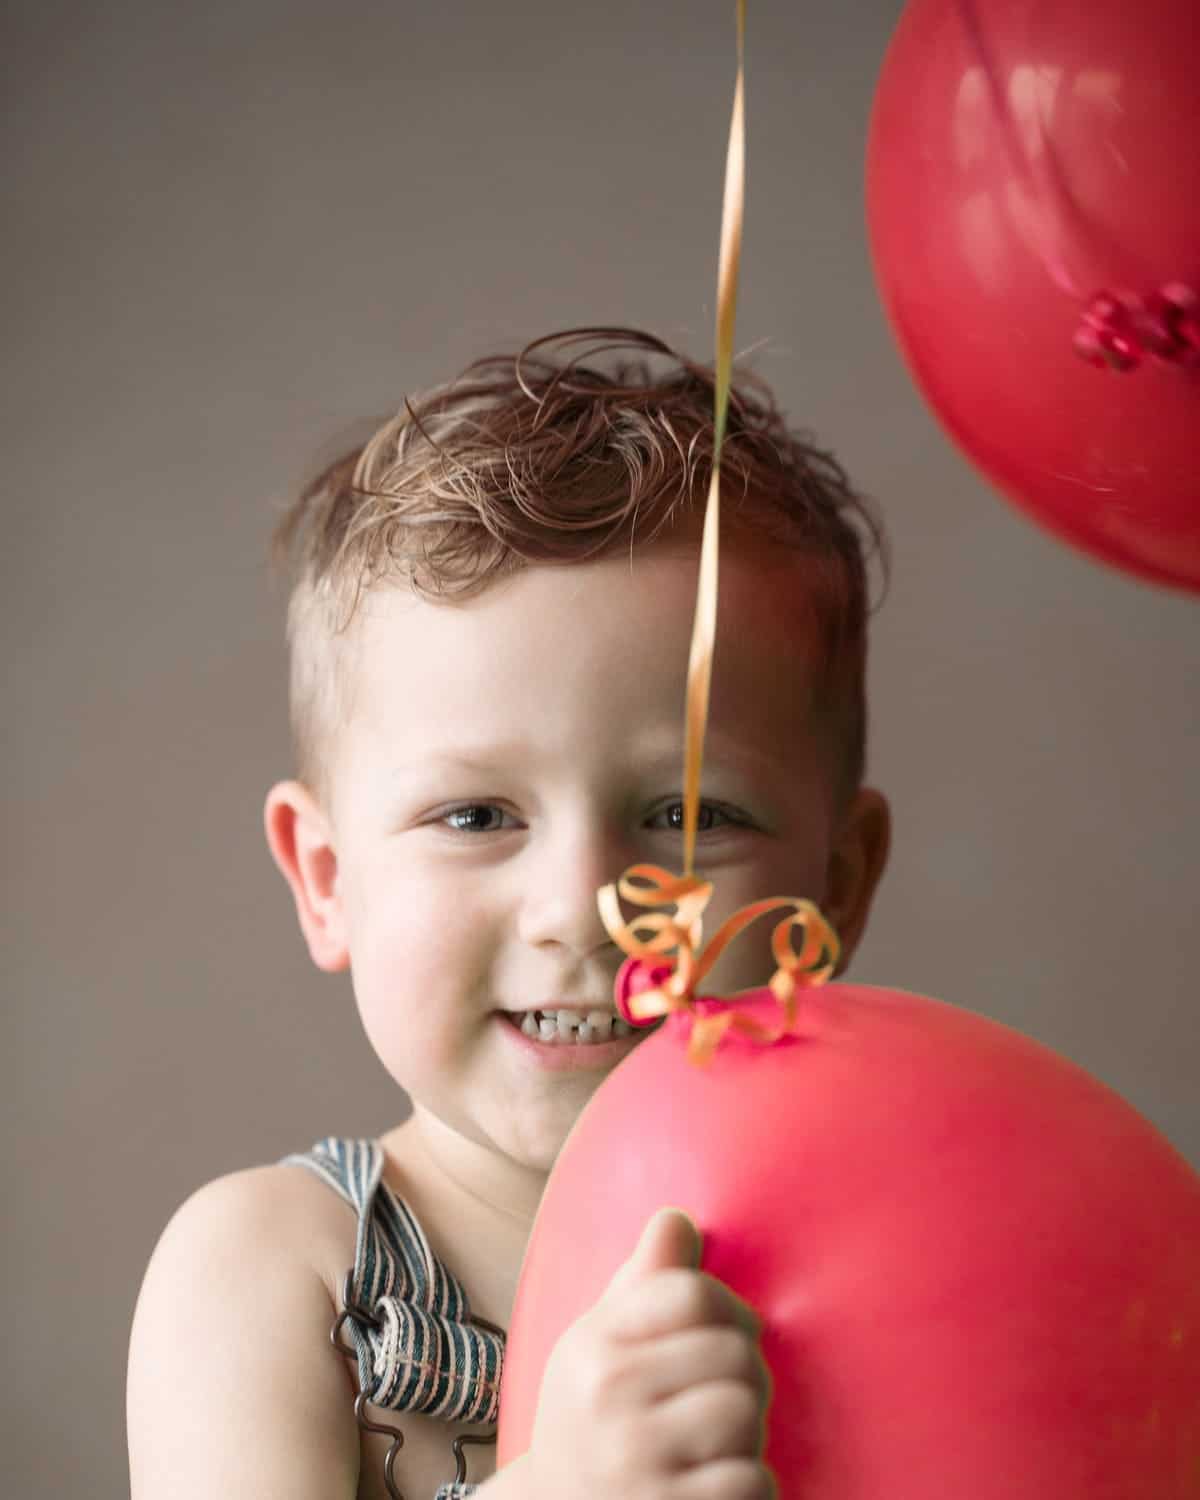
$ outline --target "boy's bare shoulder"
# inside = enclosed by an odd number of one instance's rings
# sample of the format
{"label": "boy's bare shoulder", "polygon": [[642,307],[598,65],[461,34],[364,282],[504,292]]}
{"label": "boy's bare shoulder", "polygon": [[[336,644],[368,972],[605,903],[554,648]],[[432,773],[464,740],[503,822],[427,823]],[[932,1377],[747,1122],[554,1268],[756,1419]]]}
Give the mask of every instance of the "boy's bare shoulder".
{"label": "boy's bare shoulder", "polygon": [[354,1216],[348,1205],[305,1168],[275,1164],[231,1173],[199,1188],[173,1214],[154,1249],[141,1289],[133,1323],[128,1370],[128,1425],[134,1500],[169,1493],[181,1499],[214,1493],[327,1497],[355,1495],[358,1469],[358,1435],[349,1400],[348,1368],[328,1340],[339,1276],[353,1259]]}
{"label": "boy's bare shoulder", "polygon": [[350,1206],[311,1171],[295,1164],[274,1163],[238,1170],[204,1184],[179,1206],[164,1230],[156,1252],[187,1255],[190,1250],[251,1257],[262,1265],[305,1267],[315,1272],[333,1296],[341,1274],[354,1258],[355,1216]]}
{"label": "boy's bare shoulder", "polygon": [[282,1276],[295,1285],[307,1284],[315,1300],[318,1287],[325,1292],[324,1310],[332,1321],[343,1274],[354,1260],[355,1218],[352,1208],[313,1173],[302,1166],[275,1163],[238,1170],[210,1181],[193,1192],[171,1216],[155,1248],[146,1276],[170,1280],[206,1266],[209,1281],[217,1267],[226,1268],[219,1294],[239,1301],[244,1295],[256,1303],[261,1297],[263,1275]]}

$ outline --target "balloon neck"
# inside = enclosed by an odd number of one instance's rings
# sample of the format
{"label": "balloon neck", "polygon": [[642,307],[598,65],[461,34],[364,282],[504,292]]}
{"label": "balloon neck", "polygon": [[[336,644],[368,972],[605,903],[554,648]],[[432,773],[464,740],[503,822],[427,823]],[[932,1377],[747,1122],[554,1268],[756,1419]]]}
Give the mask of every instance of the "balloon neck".
{"label": "balloon neck", "polygon": [[1072,341],[1077,354],[1091,365],[1123,372],[1135,370],[1149,358],[1187,368],[1200,368],[1200,296],[1190,285],[1171,281],[1144,297],[1130,292],[1105,290],[1098,292],[1088,304]]}
{"label": "balloon neck", "polygon": [[666,983],[673,973],[673,965],[668,963],[651,963],[641,958],[634,956],[626,959],[617,974],[614,986],[614,1001],[620,1017],[634,1027],[645,1027],[655,1023],[657,1016],[644,1017],[634,1014],[630,1007],[630,1002],[635,995],[655,989]]}
{"label": "balloon neck", "polygon": [[759,1047],[772,1047],[794,1036],[794,1017],[782,1006],[773,986],[732,996],[695,995],[667,1004],[655,1003],[648,1011],[634,1002],[639,994],[661,996],[674,971],[673,965],[630,956],[619,970],[614,986],[614,998],[619,1015],[634,1027],[644,1028],[661,1022],[686,1045],[689,1059],[700,1066],[708,1066],[725,1036],[736,1036]]}

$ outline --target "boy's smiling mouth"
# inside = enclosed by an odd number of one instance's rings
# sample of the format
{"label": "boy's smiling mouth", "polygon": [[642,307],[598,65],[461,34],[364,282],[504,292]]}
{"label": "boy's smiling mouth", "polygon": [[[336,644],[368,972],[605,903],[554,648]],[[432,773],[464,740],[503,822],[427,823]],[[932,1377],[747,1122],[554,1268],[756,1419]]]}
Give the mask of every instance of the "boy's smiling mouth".
{"label": "boy's smiling mouth", "polygon": [[500,1010],[495,1013],[503,1032],[525,1058],[543,1067],[554,1069],[597,1069],[612,1066],[638,1044],[640,1028],[633,1028],[609,1006],[575,1004],[513,1011]]}
{"label": "boy's smiling mouth", "polygon": [[611,1008],[600,1005],[562,1005],[505,1013],[510,1021],[529,1039],[552,1045],[595,1045],[631,1035],[634,1029]]}

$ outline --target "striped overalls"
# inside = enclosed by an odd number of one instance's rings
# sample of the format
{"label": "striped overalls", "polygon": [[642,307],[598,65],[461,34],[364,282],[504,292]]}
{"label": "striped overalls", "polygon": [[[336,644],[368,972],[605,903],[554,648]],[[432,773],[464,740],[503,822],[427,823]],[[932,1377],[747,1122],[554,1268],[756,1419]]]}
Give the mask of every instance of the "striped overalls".
{"label": "striped overalls", "polygon": [[[384,1474],[390,1495],[402,1500],[391,1467],[402,1441],[396,1429],[380,1424],[363,1410],[366,1404],[391,1411],[417,1412],[451,1421],[494,1423],[497,1419],[499,1389],[504,1350],[504,1331],[472,1315],[463,1287],[434,1255],[421,1227],[406,1204],[383,1182],[384,1152],[376,1141],[327,1137],[306,1153],[290,1155],[283,1161],[311,1169],[352,1206],[358,1218],[354,1266],[346,1274],[341,1310],[331,1332],[336,1345],[357,1363],[356,1415],[364,1428],[394,1435]],[[483,1437],[462,1437],[452,1445],[457,1466],[456,1479],[440,1486],[433,1500],[463,1500],[478,1488],[467,1482],[463,1444],[493,1441]],[[351,1348],[340,1339],[343,1325],[347,1328]]]}

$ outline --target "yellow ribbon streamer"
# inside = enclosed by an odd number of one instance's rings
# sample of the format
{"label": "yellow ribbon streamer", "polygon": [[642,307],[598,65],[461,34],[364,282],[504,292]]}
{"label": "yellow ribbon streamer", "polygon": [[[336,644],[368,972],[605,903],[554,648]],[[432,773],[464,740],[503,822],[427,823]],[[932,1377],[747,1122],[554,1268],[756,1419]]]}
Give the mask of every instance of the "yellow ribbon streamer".
{"label": "yellow ribbon streamer", "polygon": [[[737,73],[725,172],[717,288],[714,449],[702,540],[697,599],[688,668],[685,719],[684,807],[684,875],[675,876],[655,865],[635,865],[597,893],[601,916],[613,940],[630,955],[648,960],[674,954],[674,969],[662,983],[630,997],[629,1014],[644,1020],[683,1008],[694,1016],[688,1057],[701,1065],[710,1061],[722,1037],[731,1029],[767,1045],[795,1029],[797,989],[824,983],[836,969],[841,946],[835,932],[811,900],[772,896],[734,912],[701,950],[702,915],[712,895],[712,884],[695,876],[694,865],[704,744],[710,695],[718,594],[720,506],[719,473],[728,410],[745,195],[744,49],[746,0],[737,0]],[[788,907],[792,912],[773,928],[772,948],[777,967],[768,985],[783,1010],[778,1028],[765,1026],[735,1008],[702,1013],[696,1007],[696,987],[734,937],[760,914]],[[626,924],[621,912],[620,897],[641,907],[674,905],[674,916],[662,911],[639,916]],[[793,948],[792,933],[800,927],[803,937],[799,952]]]}
{"label": "yellow ribbon streamer", "polygon": [[719,476],[732,373],[733,344],[744,213],[745,146],[744,69],[745,0],[737,0],[737,77],[727,153],[719,255],[717,300],[714,443],[712,469],[704,522],[697,600],[688,670],[685,724],[684,817],[684,868],[686,876],[693,874],[705,732],[707,724],[717,612],[720,508]]}

